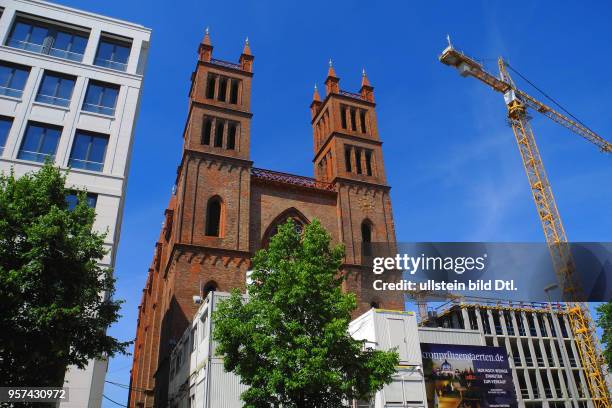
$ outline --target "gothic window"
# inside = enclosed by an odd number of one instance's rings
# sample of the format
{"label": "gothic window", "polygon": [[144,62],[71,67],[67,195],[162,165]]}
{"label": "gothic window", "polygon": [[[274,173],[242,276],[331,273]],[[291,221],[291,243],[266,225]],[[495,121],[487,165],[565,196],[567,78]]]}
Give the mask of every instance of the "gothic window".
{"label": "gothic window", "polygon": [[363,133],[367,133],[366,124],[366,111],[364,110],[360,110],[360,118],[361,132]]}
{"label": "gothic window", "polygon": [[361,225],[361,234],[362,242],[368,244],[372,242],[372,225],[370,221],[368,220],[364,220]]}
{"label": "gothic window", "polygon": [[222,204],[221,200],[217,195],[208,201],[206,215],[206,222],[205,235],[210,236],[217,237],[221,237],[222,215]]}
{"label": "gothic window", "polygon": [[202,128],[202,134],[201,143],[204,145],[210,145],[212,129],[212,118],[206,117],[205,116]]}
{"label": "gothic window", "polygon": [[219,81],[219,86],[218,95],[217,99],[220,101],[225,102],[226,98],[226,94],[227,88],[228,79],[224,77],[221,77]]}
{"label": "gothic window", "polygon": [[221,120],[217,120],[216,123],[214,147],[222,147],[223,145],[223,139],[224,127],[225,123]]}
{"label": "gothic window", "polygon": [[351,125],[351,130],[355,131],[357,130],[356,121],[356,110],[353,108],[350,109]]}
{"label": "gothic window", "polygon": [[294,208],[289,208],[276,217],[270,224],[270,225],[266,230],[263,236],[262,241],[262,247],[267,247],[271,239],[278,231],[278,227],[286,223],[290,218],[293,222],[296,230],[300,235],[302,233],[305,225],[309,223],[308,219],[300,212]]}
{"label": "gothic window", "polygon": [[345,149],[345,168],[347,172],[352,172],[351,156],[351,148],[350,146],[346,146]]}
{"label": "gothic window", "polygon": [[344,106],[341,106],[341,125],[343,129],[346,129],[347,127],[347,121],[346,110]]}
{"label": "gothic window", "polygon": [[213,292],[217,291],[218,286],[216,282],[214,281],[208,281],[202,288],[202,292],[204,300],[207,297],[210,292]]}
{"label": "gothic window", "polygon": [[372,152],[366,149],[365,154],[366,173],[368,176],[372,176]]}
{"label": "gothic window", "polygon": [[239,126],[235,123],[229,123],[228,128],[227,149],[230,150],[234,150],[236,142],[237,126]]}
{"label": "gothic window", "polygon": [[207,88],[206,97],[209,99],[213,99],[214,97],[215,92],[216,76],[212,74],[208,74],[207,84]]}
{"label": "gothic window", "polygon": [[361,148],[355,146],[345,145],[345,169],[347,173],[363,174],[370,176],[374,176],[374,168],[373,161],[374,159],[372,150]]}
{"label": "gothic window", "polygon": [[235,79],[232,79],[231,82],[230,99],[230,103],[235,104],[239,103],[238,102],[238,93],[239,81]]}

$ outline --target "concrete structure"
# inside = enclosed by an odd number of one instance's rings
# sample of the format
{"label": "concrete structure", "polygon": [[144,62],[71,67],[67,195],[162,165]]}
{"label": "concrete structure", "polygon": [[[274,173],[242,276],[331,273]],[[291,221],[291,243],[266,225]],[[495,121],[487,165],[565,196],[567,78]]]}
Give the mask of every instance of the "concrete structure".
{"label": "concrete structure", "polygon": [[[97,216],[95,229],[109,231],[105,244],[111,251],[101,264],[113,267],[118,243],[134,131],[151,32],[142,26],[38,0],[0,0],[1,15],[0,20],[0,171],[7,171],[13,167],[17,175],[37,170],[48,156],[61,168],[73,167],[68,178],[68,185],[88,189],[90,204],[95,206]],[[100,407],[107,362],[91,361],[85,370],[69,369],[66,378],[66,386],[70,387],[70,401],[65,407]]]}
{"label": "concrete structure", "polygon": [[377,126],[373,89],[364,73],[359,94],[340,90],[339,79],[330,65],[326,82],[327,96],[322,100],[316,90],[311,105],[314,146],[313,153],[314,179],[254,167],[250,157],[250,100],[254,57],[247,42],[237,63],[212,58],[213,45],[207,32],[198,49],[198,59],[192,78],[187,119],[183,136],[183,156],[177,172],[176,187],[165,214],[165,220],[148,273],[139,312],[131,381],[132,387],[146,392],[132,391],[128,405],[132,407],[164,406],[168,398],[171,349],[183,334],[198,309],[191,299],[195,295],[205,296],[212,290],[228,291],[234,288],[244,289],[251,258],[258,249],[266,246],[278,225],[289,219],[302,226],[317,218],[336,243],[343,243],[347,249],[342,272],[352,272],[343,289],[357,294],[358,308],[356,316],[374,306],[391,309],[404,309],[403,294],[381,294],[372,288],[373,275],[362,264],[362,243],[371,241],[386,244],[393,252],[395,245],[395,235],[389,190],[385,176],[380,138]]}
{"label": "concrete structure", "polygon": [[553,408],[589,408],[593,406],[586,385],[585,376],[589,374],[582,367],[564,306],[560,304],[536,303],[513,303],[500,301],[484,302],[478,304],[468,303],[452,303],[440,306],[440,313],[430,318],[427,324],[461,331],[478,332],[483,345],[494,346],[504,346],[508,352],[510,365],[520,408],[548,407]]}

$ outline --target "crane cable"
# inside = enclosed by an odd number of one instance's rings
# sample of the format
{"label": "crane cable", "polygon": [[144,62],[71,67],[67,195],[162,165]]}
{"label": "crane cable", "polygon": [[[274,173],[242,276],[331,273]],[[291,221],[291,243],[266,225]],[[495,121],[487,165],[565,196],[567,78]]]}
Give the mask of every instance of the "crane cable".
{"label": "crane cable", "polygon": [[590,129],[588,126],[581,121],[575,116],[566,109],[558,102],[537,86],[514,68],[506,61],[503,63],[511,70],[531,86],[539,92],[557,106],[561,110],[571,117],[579,123],[585,128]]}
{"label": "crane cable", "polygon": [[115,382],[107,380],[105,380],[105,382],[119,387],[128,390],[132,390],[138,392],[142,392],[146,393],[148,390],[144,388],[134,387],[124,384],[122,384]]}
{"label": "crane cable", "polygon": [[112,399],[103,394],[102,396],[106,399],[119,406],[123,407],[127,407],[127,405],[122,404],[116,401],[115,401]]}

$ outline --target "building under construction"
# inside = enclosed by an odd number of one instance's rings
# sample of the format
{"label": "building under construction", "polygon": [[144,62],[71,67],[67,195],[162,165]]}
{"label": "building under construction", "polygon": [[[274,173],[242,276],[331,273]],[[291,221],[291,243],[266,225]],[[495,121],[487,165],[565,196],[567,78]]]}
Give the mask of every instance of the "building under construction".
{"label": "building under construction", "polygon": [[568,318],[567,306],[559,303],[522,303],[503,301],[484,301],[477,303],[449,302],[438,307],[423,324],[429,326],[466,330],[479,332],[484,346],[503,346],[507,351],[519,407],[533,408],[538,407],[563,408],[592,408],[594,404],[588,389],[586,378],[589,374],[581,364],[577,347]]}

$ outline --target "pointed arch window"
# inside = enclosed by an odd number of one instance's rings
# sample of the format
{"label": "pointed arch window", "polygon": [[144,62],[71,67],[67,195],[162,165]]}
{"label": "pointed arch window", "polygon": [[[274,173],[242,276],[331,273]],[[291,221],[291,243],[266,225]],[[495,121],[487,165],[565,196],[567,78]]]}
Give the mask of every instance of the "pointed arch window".
{"label": "pointed arch window", "polygon": [[372,241],[372,225],[370,221],[368,220],[364,220],[361,226],[362,242],[367,243],[371,243]]}
{"label": "pointed arch window", "polygon": [[206,215],[206,222],[205,235],[210,236],[217,237],[221,237],[222,223],[222,212],[223,208],[221,199],[217,195],[208,201]]}
{"label": "pointed arch window", "polygon": [[361,236],[363,252],[363,255],[370,256],[372,252],[371,246],[372,240],[372,223],[367,219],[362,222],[361,227]]}
{"label": "pointed arch window", "polygon": [[262,247],[267,247],[271,239],[278,231],[278,227],[283,224],[284,224],[290,219],[293,221],[296,232],[300,234],[303,232],[304,228],[309,222],[307,218],[298,210],[294,208],[289,208],[283,212],[274,219],[266,230],[263,236],[262,243]]}
{"label": "pointed arch window", "polygon": [[218,286],[216,282],[212,280],[207,282],[207,283],[203,285],[202,290],[203,300],[207,297],[210,292],[214,292],[218,290]]}

